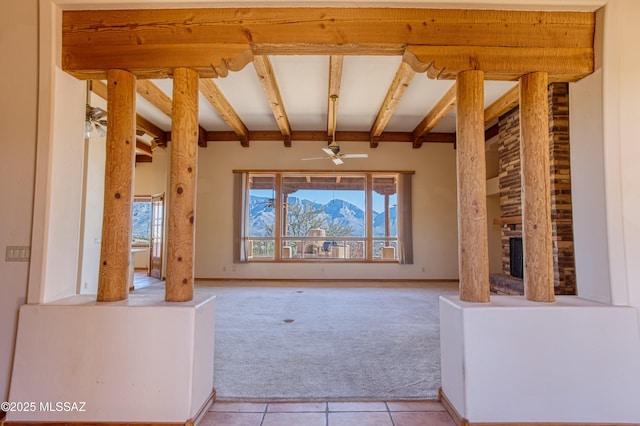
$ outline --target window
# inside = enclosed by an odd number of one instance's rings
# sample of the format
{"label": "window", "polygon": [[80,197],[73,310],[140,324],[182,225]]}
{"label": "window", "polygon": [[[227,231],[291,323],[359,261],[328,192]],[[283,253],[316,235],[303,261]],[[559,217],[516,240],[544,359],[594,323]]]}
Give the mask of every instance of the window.
{"label": "window", "polygon": [[151,233],[151,218],[152,200],[150,196],[135,196],[133,204],[132,221],[132,246],[137,247],[147,247],[150,245]]}
{"label": "window", "polygon": [[399,174],[388,172],[315,172],[253,172],[243,173],[244,182],[235,184],[245,188],[241,196],[244,213],[239,248],[244,251],[238,257],[248,261],[355,261],[359,262],[376,261],[399,262],[400,241],[398,231],[398,192]]}

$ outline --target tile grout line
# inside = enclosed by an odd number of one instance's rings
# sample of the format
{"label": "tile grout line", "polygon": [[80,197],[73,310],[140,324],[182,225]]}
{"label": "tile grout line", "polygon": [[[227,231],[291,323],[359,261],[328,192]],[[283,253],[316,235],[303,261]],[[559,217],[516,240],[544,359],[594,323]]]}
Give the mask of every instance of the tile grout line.
{"label": "tile grout line", "polygon": [[267,402],[265,405],[265,406],[264,410],[262,414],[262,418],[260,424],[260,426],[262,426],[265,420],[267,412],[268,412],[268,408],[270,403]]}
{"label": "tile grout line", "polygon": [[387,408],[387,412],[391,421],[392,426],[395,426],[395,422],[393,418],[391,410],[388,404],[388,401],[384,401],[385,405]]}

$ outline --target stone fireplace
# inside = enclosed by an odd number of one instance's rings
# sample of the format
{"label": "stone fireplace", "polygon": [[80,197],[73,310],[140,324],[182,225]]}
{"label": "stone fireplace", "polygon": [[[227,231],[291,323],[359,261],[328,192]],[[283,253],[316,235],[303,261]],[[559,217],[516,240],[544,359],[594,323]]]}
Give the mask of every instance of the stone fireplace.
{"label": "stone fireplace", "polygon": [[[567,83],[551,83],[549,87],[549,132],[551,207],[555,295],[574,295],[576,291],[571,192],[569,128],[569,100]],[[500,199],[500,218],[495,222],[501,224],[502,258],[502,274],[491,274],[491,292],[502,294],[520,294],[524,292],[522,278],[514,275],[511,263],[514,258],[511,252],[514,239],[522,239],[521,181],[520,172],[520,141],[519,110],[517,106],[499,119],[498,156]]]}

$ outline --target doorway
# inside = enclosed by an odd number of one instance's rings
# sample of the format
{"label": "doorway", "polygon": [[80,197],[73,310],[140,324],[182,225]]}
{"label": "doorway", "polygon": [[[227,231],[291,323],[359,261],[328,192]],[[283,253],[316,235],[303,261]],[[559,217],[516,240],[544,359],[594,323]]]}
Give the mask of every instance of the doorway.
{"label": "doorway", "polygon": [[151,224],[150,247],[149,255],[150,255],[148,276],[160,279],[162,279],[162,264],[164,220],[164,194],[152,196],[151,202]]}

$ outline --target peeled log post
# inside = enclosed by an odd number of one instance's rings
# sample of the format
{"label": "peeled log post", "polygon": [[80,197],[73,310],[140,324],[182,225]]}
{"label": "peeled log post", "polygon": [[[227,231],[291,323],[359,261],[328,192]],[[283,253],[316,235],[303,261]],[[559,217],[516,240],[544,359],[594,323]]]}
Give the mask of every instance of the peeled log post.
{"label": "peeled log post", "polygon": [[129,287],[129,271],[131,256],[133,184],[136,138],[135,131],[136,117],[135,113],[136,87],[136,76],[124,70],[109,70],[107,74],[108,86],[107,101],[108,121],[107,125],[104,200],[102,238],[97,297],[98,302],[118,301],[127,299]]}
{"label": "peeled log post", "polygon": [[174,69],[173,80],[172,135],[170,185],[171,196],[169,198],[167,248],[167,275],[165,300],[169,302],[181,302],[193,300],[194,288],[194,257],[197,161],[198,137],[199,133],[198,118],[198,93],[199,83],[197,71],[185,68]]}
{"label": "peeled log post", "polygon": [[385,235],[386,239],[385,241],[385,245],[388,246],[390,245],[390,239],[389,241],[390,233],[390,222],[391,218],[390,213],[390,199],[389,194],[385,194],[384,196],[385,226]]}
{"label": "peeled log post", "polygon": [[520,146],[522,189],[524,276],[525,297],[529,300],[543,302],[555,302],[550,193],[548,91],[548,78],[546,73],[538,72],[520,77],[520,127],[521,137]]}
{"label": "peeled log post", "polygon": [[490,298],[486,201],[486,175],[484,129],[484,71],[472,70],[458,73],[456,86],[457,112],[456,118],[457,140],[458,214],[459,277],[460,283],[460,299],[469,302],[489,302]]}

